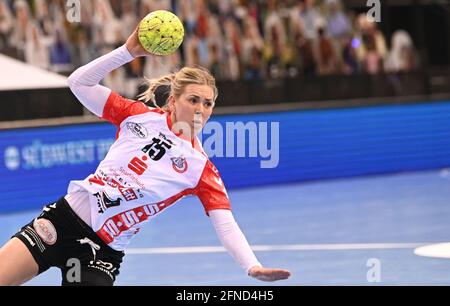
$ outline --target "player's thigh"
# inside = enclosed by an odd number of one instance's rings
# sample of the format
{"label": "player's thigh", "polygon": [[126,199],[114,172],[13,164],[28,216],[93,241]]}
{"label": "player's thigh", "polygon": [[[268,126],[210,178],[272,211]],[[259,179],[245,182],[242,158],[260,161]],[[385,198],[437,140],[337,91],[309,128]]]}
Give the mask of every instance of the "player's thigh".
{"label": "player's thigh", "polygon": [[23,242],[17,238],[13,238],[5,244],[0,250],[0,286],[11,285],[18,285],[22,284],[36,276],[39,272],[39,268],[38,265],[30,252]]}

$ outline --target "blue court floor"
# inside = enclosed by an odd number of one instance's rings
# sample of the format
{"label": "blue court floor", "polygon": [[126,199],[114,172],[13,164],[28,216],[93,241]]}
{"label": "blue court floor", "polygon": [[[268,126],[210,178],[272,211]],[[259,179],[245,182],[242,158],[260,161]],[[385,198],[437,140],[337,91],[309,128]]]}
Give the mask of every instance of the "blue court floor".
{"label": "blue court floor", "polygon": [[[378,176],[274,186],[233,191],[229,193],[235,217],[259,259],[265,266],[287,268],[293,273],[289,280],[273,283],[277,285],[450,285],[450,259],[436,259],[416,256],[413,252],[417,246],[450,241],[450,175],[448,170]],[[195,198],[186,198],[147,224],[132,242],[116,284],[125,285],[269,285],[248,277],[226,252],[220,248],[220,243],[208,218],[204,213],[200,202]],[[0,215],[0,243],[2,244],[23,225],[35,217],[39,211],[18,214]],[[60,271],[52,269],[28,283],[28,285],[60,285]]]}

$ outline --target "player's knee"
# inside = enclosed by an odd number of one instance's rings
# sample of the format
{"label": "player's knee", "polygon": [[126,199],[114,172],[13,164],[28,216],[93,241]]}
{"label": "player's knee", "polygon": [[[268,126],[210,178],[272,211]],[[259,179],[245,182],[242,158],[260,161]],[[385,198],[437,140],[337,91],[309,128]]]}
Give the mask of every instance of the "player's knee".
{"label": "player's knee", "polygon": [[6,271],[6,260],[3,259],[5,253],[4,248],[0,248],[0,286],[10,286],[14,285],[8,271]]}
{"label": "player's knee", "polygon": [[7,286],[17,286],[22,284],[23,283],[11,275],[10,274],[9,272],[2,268],[1,264],[0,266],[0,287]]}
{"label": "player's knee", "polygon": [[20,284],[12,282],[11,280],[4,279],[3,280],[1,276],[0,279],[0,287],[11,286],[15,286],[20,285]]}
{"label": "player's knee", "polygon": [[0,286],[15,286],[23,284],[37,275],[39,271],[39,267],[26,247],[19,239],[12,239],[0,249]]}

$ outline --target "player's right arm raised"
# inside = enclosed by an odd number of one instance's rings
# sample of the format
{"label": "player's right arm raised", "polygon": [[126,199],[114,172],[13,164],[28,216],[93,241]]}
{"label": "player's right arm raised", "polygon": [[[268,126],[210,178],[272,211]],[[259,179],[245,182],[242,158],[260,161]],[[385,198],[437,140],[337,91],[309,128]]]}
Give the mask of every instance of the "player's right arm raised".
{"label": "player's right arm raised", "polygon": [[125,46],[123,46],[93,61],[86,65],[81,67],[69,76],[68,83],[70,88],[73,93],[83,105],[93,113],[99,117],[103,117],[103,110],[112,90],[99,84],[102,79],[110,72],[133,60],[133,56],[129,52]]}
{"label": "player's right arm raised", "polygon": [[78,69],[68,77],[68,83],[71,90],[83,105],[93,113],[99,117],[103,116],[104,107],[110,96],[112,91],[108,88],[99,84],[102,79],[110,72],[126,64],[131,61],[136,57],[150,55],[141,45],[138,38],[137,28],[129,37],[125,45],[97,59]]}

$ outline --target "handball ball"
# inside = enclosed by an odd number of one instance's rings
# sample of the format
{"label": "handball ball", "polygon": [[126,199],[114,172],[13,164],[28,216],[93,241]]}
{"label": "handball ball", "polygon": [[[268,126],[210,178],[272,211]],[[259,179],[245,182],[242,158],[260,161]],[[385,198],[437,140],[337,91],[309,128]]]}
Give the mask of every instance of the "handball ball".
{"label": "handball ball", "polygon": [[158,10],[149,14],[140,22],[138,34],[140,42],[144,49],[150,53],[157,55],[168,55],[174,53],[180,46],[184,37],[184,28],[179,18],[171,12],[163,10]]}

